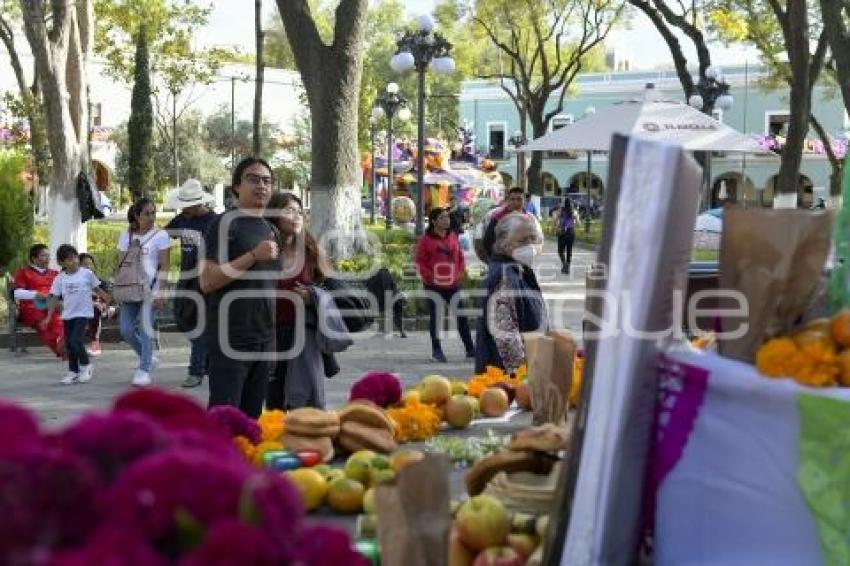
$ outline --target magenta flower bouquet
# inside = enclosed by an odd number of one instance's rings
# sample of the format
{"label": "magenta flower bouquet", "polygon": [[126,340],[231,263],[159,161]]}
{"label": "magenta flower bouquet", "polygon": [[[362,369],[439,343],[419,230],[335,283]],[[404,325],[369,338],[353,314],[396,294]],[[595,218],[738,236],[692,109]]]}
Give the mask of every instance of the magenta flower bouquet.
{"label": "magenta flower bouquet", "polygon": [[207,412],[188,397],[153,389],[131,391],[118,399],[110,413],[88,413],[58,432],[44,433],[31,413],[15,405],[0,401],[0,511],[0,564],[44,564],[50,566],[78,566],[98,564],[109,566],[179,566],[239,564],[252,565],[320,564],[332,553],[336,564],[363,564],[346,532],[305,524],[301,495],[284,475],[256,468],[244,459],[232,440],[237,436],[259,441],[259,425],[230,407]]}
{"label": "magenta flower bouquet", "polygon": [[353,385],[350,394],[350,401],[361,399],[365,399],[371,401],[377,405],[385,408],[397,404],[401,401],[402,391],[401,381],[395,373],[372,371],[367,373]]}

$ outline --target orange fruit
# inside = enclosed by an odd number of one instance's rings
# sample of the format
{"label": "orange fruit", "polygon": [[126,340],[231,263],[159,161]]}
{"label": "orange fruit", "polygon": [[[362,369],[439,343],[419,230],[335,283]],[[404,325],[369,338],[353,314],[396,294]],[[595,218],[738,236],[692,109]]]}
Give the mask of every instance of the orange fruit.
{"label": "orange fruit", "polygon": [[843,309],[832,317],[830,328],[832,337],[833,340],[842,347],[850,347],[850,309]]}
{"label": "orange fruit", "polygon": [[339,478],[330,483],[327,494],[327,502],[331,509],[340,513],[358,513],[362,511],[365,492],[364,485],[355,480],[348,478]]}
{"label": "orange fruit", "polygon": [[306,509],[312,510],[320,506],[324,501],[328,488],[327,482],[324,476],[319,472],[311,468],[301,468],[287,472],[288,478],[293,482],[300,492]]}
{"label": "orange fruit", "polygon": [[395,451],[390,457],[389,462],[390,468],[397,472],[399,471],[408,465],[421,460],[424,458],[424,454],[418,450],[408,449],[403,449]]}
{"label": "orange fruit", "polygon": [[840,372],[838,376],[838,380],[841,385],[846,387],[850,387],[850,349],[846,349],[837,354],[837,362]]}

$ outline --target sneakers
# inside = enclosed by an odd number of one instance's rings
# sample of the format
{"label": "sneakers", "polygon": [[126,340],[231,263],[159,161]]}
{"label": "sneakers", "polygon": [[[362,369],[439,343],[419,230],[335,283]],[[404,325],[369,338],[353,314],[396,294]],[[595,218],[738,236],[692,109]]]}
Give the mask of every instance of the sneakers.
{"label": "sneakers", "polygon": [[567,264],[563,264],[561,271],[562,274],[570,274],[570,264],[566,263]]}
{"label": "sneakers", "polygon": [[102,350],[100,342],[95,340],[90,343],[86,348],[88,355],[96,357],[102,355]]}
{"label": "sneakers", "polygon": [[193,375],[189,374],[181,385],[182,388],[192,388],[197,387],[201,385],[203,381],[203,375]]}
{"label": "sneakers", "polygon": [[63,377],[60,381],[60,384],[65,385],[70,385],[78,382],[79,374],[71,371],[68,371]]}
{"label": "sneakers", "polygon": [[144,371],[138,368],[135,372],[131,382],[133,386],[142,387],[149,386],[152,382],[149,372]]}
{"label": "sneakers", "polygon": [[77,381],[80,383],[86,383],[92,380],[93,374],[93,364],[87,364],[89,365],[80,366],[80,370]]}
{"label": "sneakers", "polygon": [[437,362],[442,363],[447,363],[447,360],[442,350],[440,349],[434,349],[432,352],[432,359]]}

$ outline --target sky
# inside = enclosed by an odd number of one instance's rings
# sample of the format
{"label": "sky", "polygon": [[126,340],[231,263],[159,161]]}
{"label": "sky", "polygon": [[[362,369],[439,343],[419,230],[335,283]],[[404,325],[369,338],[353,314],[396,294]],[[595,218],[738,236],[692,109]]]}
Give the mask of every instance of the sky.
{"label": "sky", "polygon": [[[199,34],[201,45],[222,44],[238,46],[245,53],[254,53],[253,3],[242,0],[215,0],[210,22]],[[606,44],[624,53],[632,55],[632,65],[634,69],[651,69],[672,66],[668,48],[648,19],[640,12],[633,16],[630,29],[617,30],[610,35]],[[758,59],[755,51],[738,48],[727,49],[720,46],[712,46],[712,55],[717,65],[741,64],[746,60],[755,63]],[[407,0],[407,12],[412,16],[431,11],[437,0]],[[266,0],[265,8],[268,15],[277,14],[276,1]],[[694,60],[693,52],[685,53],[689,60]],[[683,41],[683,46],[687,49],[689,42]]]}

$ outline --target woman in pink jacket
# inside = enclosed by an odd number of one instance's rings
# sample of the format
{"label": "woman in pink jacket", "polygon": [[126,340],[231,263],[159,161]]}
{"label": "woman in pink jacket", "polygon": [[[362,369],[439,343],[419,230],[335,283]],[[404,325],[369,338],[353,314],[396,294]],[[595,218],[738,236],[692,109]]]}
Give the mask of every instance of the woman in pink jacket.
{"label": "woman in pink jacket", "polygon": [[453,302],[460,289],[465,273],[465,259],[456,233],[450,231],[450,214],[446,208],[435,208],[430,212],[428,229],[418,243],[415,260],[425,290],[429,293],[430,333],[432,344],[432,356],[435,361],[446,363],[446,359],[441,346],[439,327],[442,320],[445,304],[450,305],[456,316],[458,330],[466,350],[467,358],[474,358],[474,347],[467,319],[456,311],[462,307],[462,303],[459,299]]}

